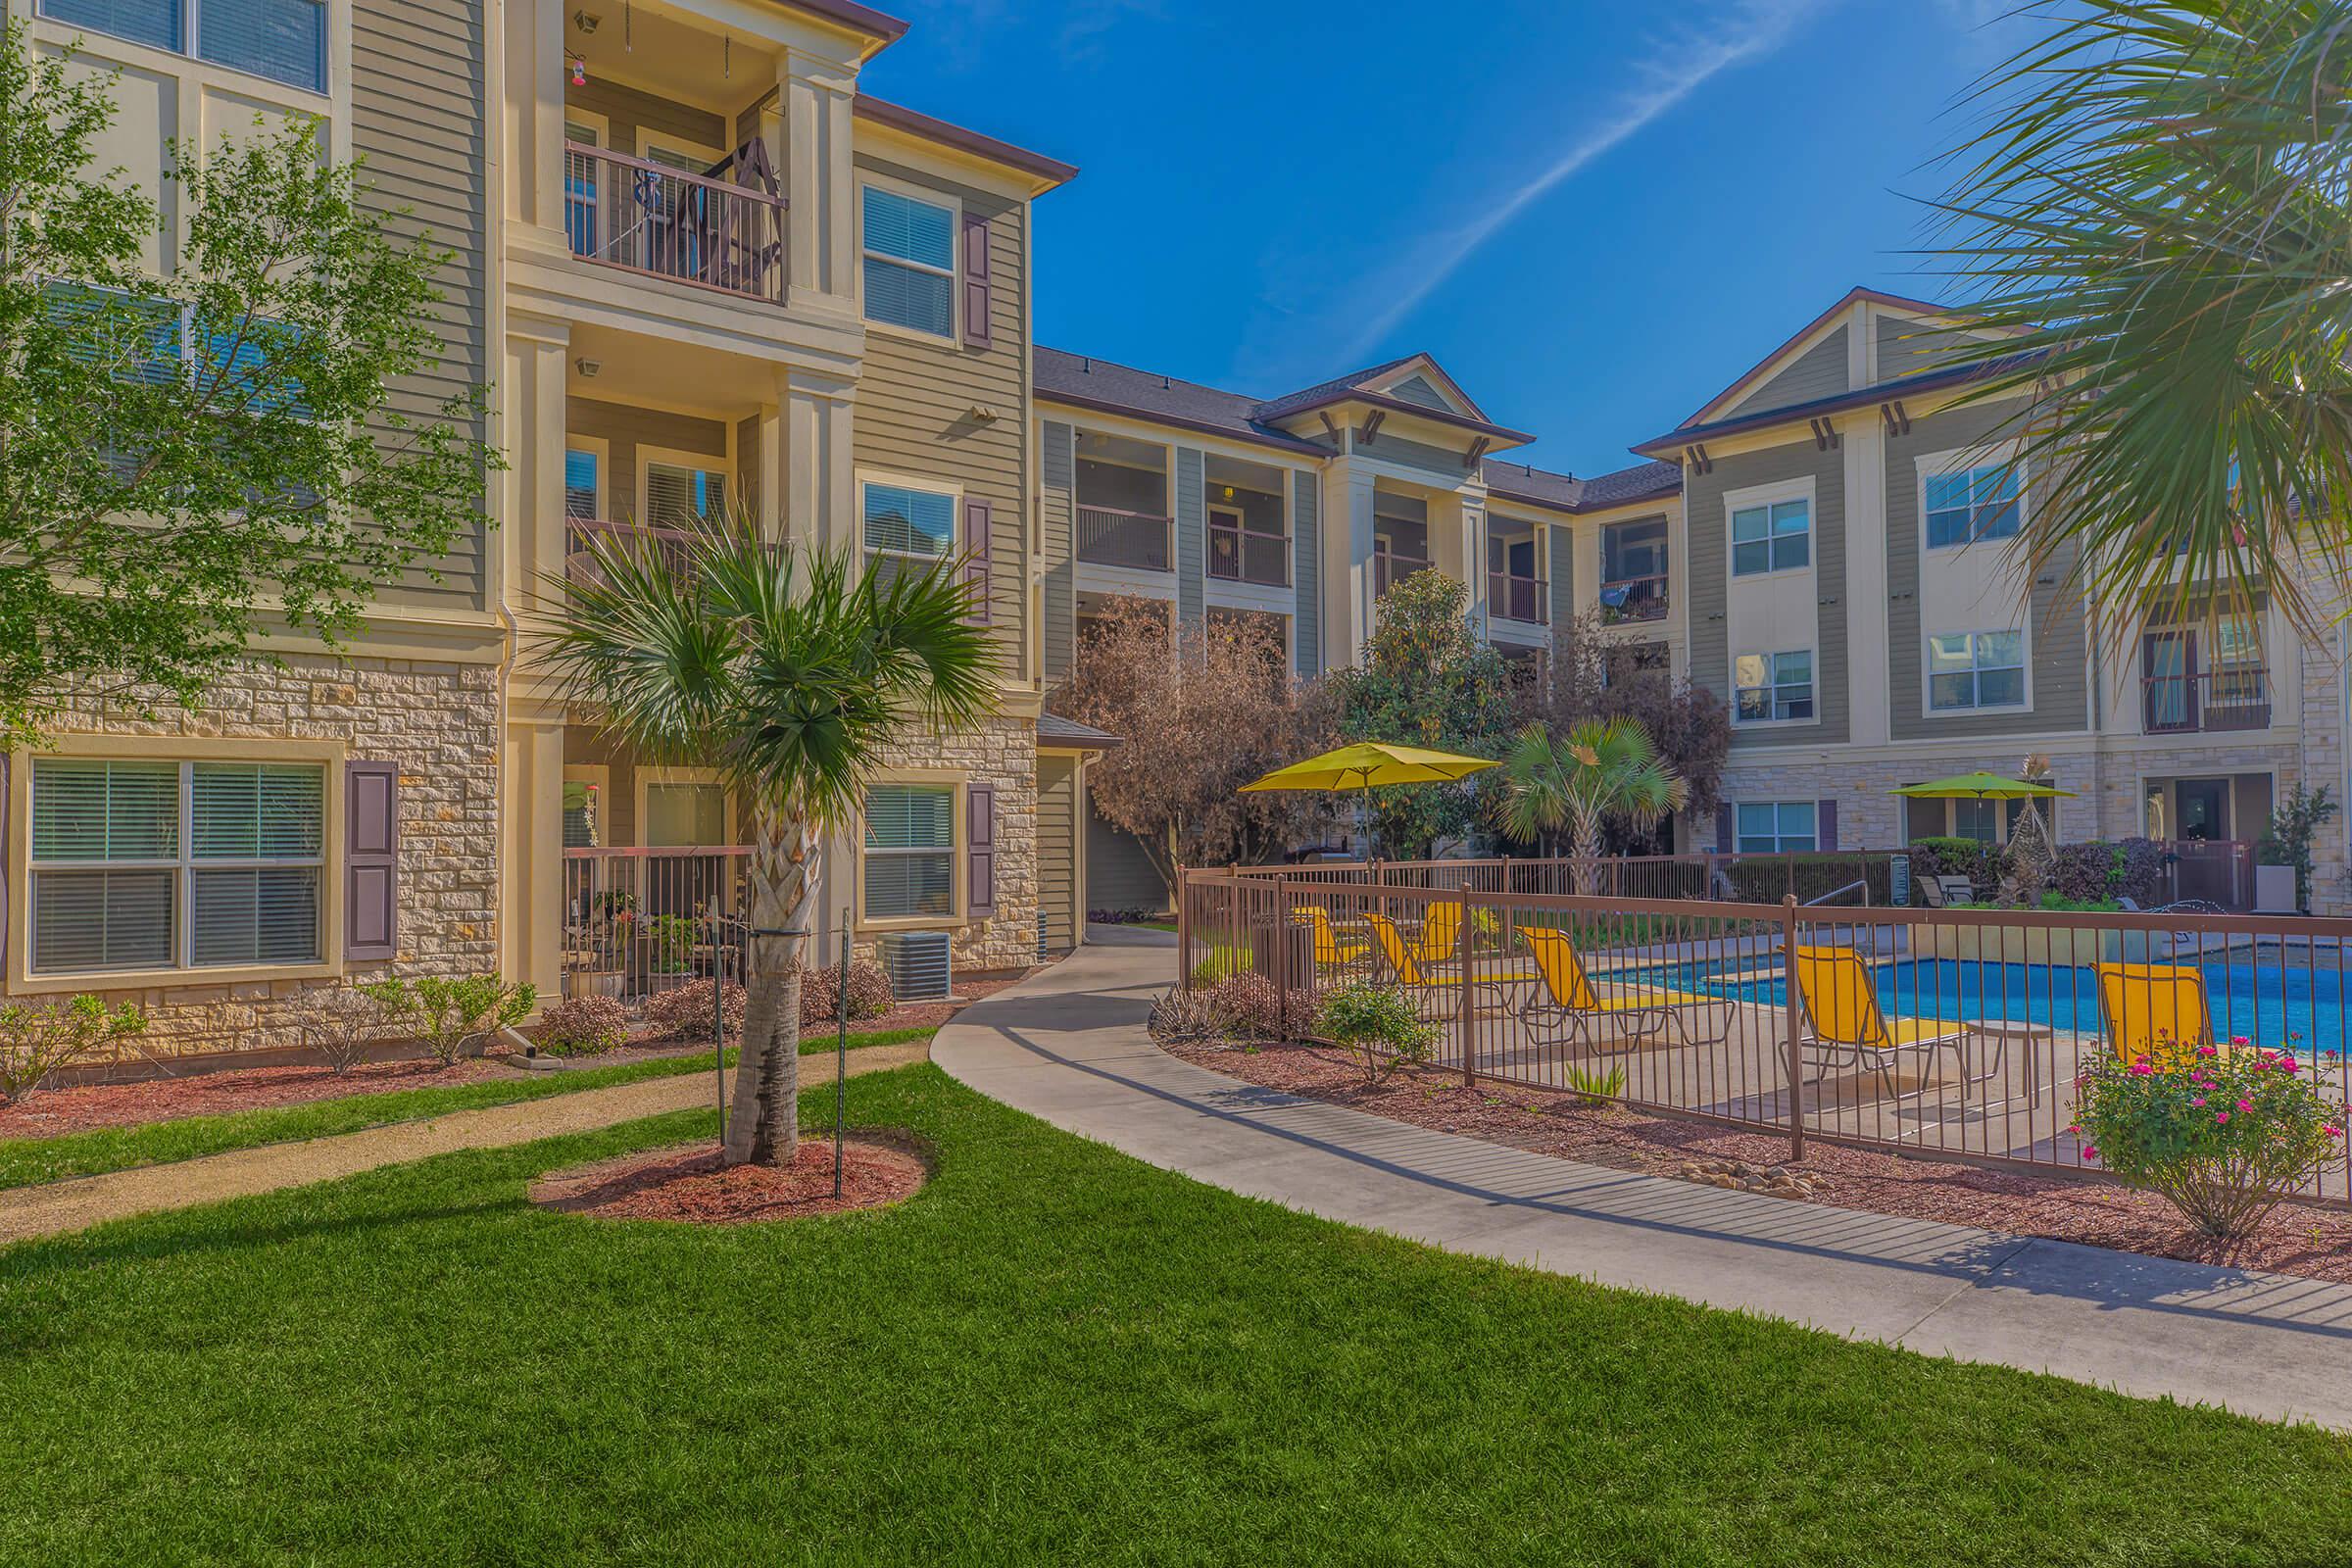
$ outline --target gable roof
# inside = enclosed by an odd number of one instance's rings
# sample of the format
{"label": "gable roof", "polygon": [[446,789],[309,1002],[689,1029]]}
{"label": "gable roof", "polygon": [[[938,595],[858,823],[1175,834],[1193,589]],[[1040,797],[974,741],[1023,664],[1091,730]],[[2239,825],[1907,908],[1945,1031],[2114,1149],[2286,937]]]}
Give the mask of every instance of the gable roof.
{"label": "gable roof", "polygon": [[1257,444],[1327,457],[1331,449],[1265,424],[1258,418],[1259,400],[1099,359],[1041,346],[1035,350],[1035,383],[1039,399],[1136,416]]}
{"label": "gable roof", "polygon": [[851,100],[855,117],[908,133],[1031,175],[1048,188],[1065,182],[1078,172],[1077,167],[861,91]]}
{"label": "gable roof", "polygon": [[1678,463],[1653,461],[1589,478],[1579,478],[1504,460],[1484,460],[1481,472],[1492,498],[1539,506],[1554,511],[1578,514],[1652,500],[1666,500],[1680,493],[1683,472]]}
{"label": "gable roof", "polygon": [[2045,357],[2039,350],[1917,373],[1790,406],[1780,407],[1750,415],[1738,415],[1701,424],[1685,424],[1630,449],[1644,456],[1677,451],[1690,443],[1747,430],[1799,421],[1983,380],[1996,379],[2032,368]]}
{"label": "gable roof", "polygon": [[1950,315],[1944,307],[1857,285],[1771,351],[1721,391],[1710,398],[1677,427],[1683,429],[1697,427],[1760,383],[1804,340],[1828,325],[1857,303],[1866,302],[1936,316]]}

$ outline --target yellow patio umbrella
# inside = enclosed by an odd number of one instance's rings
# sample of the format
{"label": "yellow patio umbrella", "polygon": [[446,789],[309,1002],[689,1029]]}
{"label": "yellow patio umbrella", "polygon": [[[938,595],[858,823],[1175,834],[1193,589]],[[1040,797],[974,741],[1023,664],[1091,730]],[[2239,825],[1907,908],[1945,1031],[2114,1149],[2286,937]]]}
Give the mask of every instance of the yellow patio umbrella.
{"label": "yellow patio umbrella", "polygon": [[1345,746],[1275,770],[1242,787],[1243,792],[1360,790],[1368,842],[1370,825],[1368,794],[1370,787],[1454,781],[1499,764],[1495,760],[1392,743],[1366,742]]}
{"label": "yellow patio umbrella", "polygon": [[1892,795],[1923,799],[1969,799],[1987,800],[2075,798],[2075,792],[2048,785],[2014,779],[1982,771],[1890,790]]}

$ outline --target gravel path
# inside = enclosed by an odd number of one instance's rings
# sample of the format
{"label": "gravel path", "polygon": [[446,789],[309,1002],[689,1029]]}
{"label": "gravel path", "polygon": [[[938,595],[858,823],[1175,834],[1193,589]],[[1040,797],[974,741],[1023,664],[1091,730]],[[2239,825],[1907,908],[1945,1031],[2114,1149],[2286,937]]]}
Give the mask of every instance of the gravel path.
{"label": "gravel path", "polygon": [[[333,1179],[462,1150],[508,1147],[682,1109],[714,1105],[712,1074],[697,1073],[436,1116],[315,1140],[269,1146],[0,1193],[0,1245],[71,1232],[112,1219],[177,1208]],[[850,1054],[851,1077],[926,1059],[927,1043],[867,1048]],[[803,1089],[834,1081],[834,1058],[828,1054],[801,1058]]]}

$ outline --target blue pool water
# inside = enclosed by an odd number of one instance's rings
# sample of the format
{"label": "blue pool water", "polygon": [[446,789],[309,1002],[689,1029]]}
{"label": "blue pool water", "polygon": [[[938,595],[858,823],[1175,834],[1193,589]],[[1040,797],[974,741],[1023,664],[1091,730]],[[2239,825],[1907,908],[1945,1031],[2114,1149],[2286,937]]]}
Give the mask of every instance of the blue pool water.
{"label": "blue pool water", "polygon": [[[2095,1033],[2100,1026],[2094,977],[2090,969],[1987,961],[1920,958],[1888,961],[1875,967],[1877,997],[1888,1016],[2044,1023],[2060,1029]],[[2245,1035],[2262,1046],[2309,1054],[2352,1051],[2346,1032],[2345,983],[2332,951],[2307,968],[2293,961],[2215,958],[2202,964],[2216,1036]],[[1662,982],[1739,1001],[1779,1004],[1787,999],[1782,977],[1734,980],[1717,963],[1680,966]]]}

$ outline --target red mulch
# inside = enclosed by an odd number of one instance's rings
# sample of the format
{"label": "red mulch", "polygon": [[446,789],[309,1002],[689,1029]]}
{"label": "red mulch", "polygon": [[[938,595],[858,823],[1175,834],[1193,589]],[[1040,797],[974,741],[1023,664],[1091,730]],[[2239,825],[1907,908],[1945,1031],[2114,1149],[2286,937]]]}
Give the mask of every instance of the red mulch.
{"label": "red mulch", "polygon": [[545,1207],[602,1218],[668,1220],[717,1224],[776,1221],[888,1205],[911,1197],[928,1179],[927,1163],[907,1147],[861,1138],[844,1143],[842,1197],[833,1195],[833,1148],[829,1141],[803,1140],[790,1166],[720,1165],[717,1150],[703,1144],[631,1154],[543,1176],[530,1188],[530,1199]]}
{"label": "red mulch", "polygon": [[28,1093],[22,1102],[0,1105],[0,1139],[51,1137],[75,1132],[410,1089],[465,1083],[505,1072],[493,1058],[467,1060],[446,1068],[430,1057],[364,1063],[339,1076],[318,1064],[300,1063],[227,1070],[118,1083],[92,1083]]}
{"label": "red mulch", "polygon": [[2352,1283],[2352,1213],[2306,1204],[2282,1203],[2249,1239],[2233,1245],[2199,1237],[2161,1197],[2109,1182],[2064,1179],[1809,1143],[1803,1159],[1788,1160],[1787,1139],[1611,1105],[1588,1106],[1565,1093],[1484,1083],[1465,1089],[1454,1072],[1405,1066],[1372,1087],[1335,1052],[1315,1047],[1271,1047],[1252,1052],[1194,1043],[1162,1043],[1173,1055],[1230,1077],[1421,1126],[1593,1163],[1672,1178],[1692,1161],[1735,1158],[1758,1166],[1785,1166],[1809,1180],[1815,1202],[2196,1261]]}

